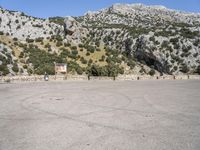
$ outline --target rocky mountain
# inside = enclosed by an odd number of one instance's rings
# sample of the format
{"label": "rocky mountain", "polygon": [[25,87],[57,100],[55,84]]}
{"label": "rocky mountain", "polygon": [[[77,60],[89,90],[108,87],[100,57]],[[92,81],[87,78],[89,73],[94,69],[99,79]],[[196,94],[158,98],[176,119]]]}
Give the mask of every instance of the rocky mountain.
{"label": "rocky mountain", "polygon": [[[106,75],[110,76],[120,74],[177,74],[191,74],[200,73],[200,14],[179,11],[168,9],[163,6],[148,6],[141,4],[114,4],[114,5],[96,12],[87,12],[84,16],[76,17],[53,17],[46,19],[35,18],[28,16],[23,13],[10,11],[0,8],[0,39],[1,43],[0,52],[0,68],[4,75],[9,74],[42,74],[46,71],[53,75],[53,62],[61,62],[68,63],[69,73],[89,73],[93,75]],[[7,61],[6,55],[10,56],[11,61]]]}

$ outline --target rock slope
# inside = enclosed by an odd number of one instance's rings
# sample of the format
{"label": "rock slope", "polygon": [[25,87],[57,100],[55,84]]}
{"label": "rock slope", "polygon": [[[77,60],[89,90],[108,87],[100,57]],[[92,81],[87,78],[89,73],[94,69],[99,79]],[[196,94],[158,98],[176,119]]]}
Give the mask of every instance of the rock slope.
{"label": "rock slope", "polygon": [[175,73],[190,73],[195,72],[195,70],[199,64],[200,58],[199,54],[200,52],[200,14],[190,13],[184,12],[168,9],[162,6],[146,6],[142,4],[116,4],[111,7],[97,12],[89,12],[84,16],[79,18],[80,22],[89,29],[93,37],[93,41],[101,39],[107,45],[115,48],[122,51],[126,51],[128,54],[133,55],[139,60],[137,61],[143,62],[149,66],[154,66],[156,70],[166,73],[170,74]]}

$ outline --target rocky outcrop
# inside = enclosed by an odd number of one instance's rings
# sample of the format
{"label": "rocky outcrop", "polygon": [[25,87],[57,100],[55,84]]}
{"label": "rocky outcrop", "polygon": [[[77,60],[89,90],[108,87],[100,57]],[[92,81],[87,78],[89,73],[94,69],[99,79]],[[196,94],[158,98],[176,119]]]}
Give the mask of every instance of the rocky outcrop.
{"label": "rocky outcrop", "polygon": [[88,30],[87,29],[82,27],[79,22],[77,22],[74,18],[69,16],[70,17],[65,17],[64,22],[64,28],[65,36],[67,40],[76,42],[77,43],[81,43],[81,40],[82,38],[87,36],[88,32]]}
{"label": "rocky outcrop", "polygon": [[[141,4],[115,4],[108,8],[101,10],[97,12],[89,12],[84,16],[80,18],[81,22],[80,23],[88,27],[91,35],[93,37],[91,43],[94,43],[95,41],[100,39],[106,46],[112,49],[116,49],[120,51],[125,51],[128,56],[133,56],[137,57],[138,61],[145,62],[147,66],[153,67],[160,72],[174,74],[191,73],[195,71],[199,65],[200,61],[200,46],[199,42],[200,34],[200,14],[196,13],[183,12],[170,9],[163,6],[148,6]],[[143,36],[145,40],[145,48],[141,49],[137,48],[137,39],[141,37]]]}
{"label": "rocky outcrop", "polygon": [[63,29],[61,26],[54,23],[50,23],[48,19],[44,19],[36,18],[28,16],[23,13],[19,12],[15,12],[0,8],[0,19],[1,17],[0,24],[0,31],[9,36],[15,37],[21,40],[25,40],[26,38],[33,39],[42,37],[45,38],[53,36],[51,35],[55,35],[59,34],[62,35],[63,33]]}
{"label": "rocky outcrop", "polygon": [[86,36],[88,32],[87,29],[82,27],[74,18],[69,16],[64,18],[64,25],[54,23],[48,19],[44,19],[36,18],[28,16],[23,13],[19,12],[15,12],[0,8],[0,19],[1,17],[0,24],[0,31],[9,36],[15,37],[21,40],[31,39],[42,38],[47,38],[56,35],[58,35],[62,37],[66,37],[67,38],[69,42],[80,43],[82,38]]}
{"label": "rocky outcrop", "polygon": [[138,37],[136,44],[135,58],[142,63],[144,63],[149,66],[152,67],[160,72],[161,75],[163,75],[163,73],[168,74],[170,74],[166,59],[162,54],[157,52],[153,52],[152,50],[147,47],[146,42],[144,37],[143,36],[139,38]]}

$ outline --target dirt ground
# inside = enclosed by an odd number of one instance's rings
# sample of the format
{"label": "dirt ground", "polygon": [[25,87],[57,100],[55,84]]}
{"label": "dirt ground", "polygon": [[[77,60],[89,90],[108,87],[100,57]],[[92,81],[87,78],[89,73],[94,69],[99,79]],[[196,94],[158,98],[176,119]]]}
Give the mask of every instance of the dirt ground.
{"label": "dirt ground", "polygon": [[0,84],[0,150],[148,150],[200,150],[200,81],[191,80],[179,81],[154,81],[150,81],[91,81],[42,82],[22,83]]}

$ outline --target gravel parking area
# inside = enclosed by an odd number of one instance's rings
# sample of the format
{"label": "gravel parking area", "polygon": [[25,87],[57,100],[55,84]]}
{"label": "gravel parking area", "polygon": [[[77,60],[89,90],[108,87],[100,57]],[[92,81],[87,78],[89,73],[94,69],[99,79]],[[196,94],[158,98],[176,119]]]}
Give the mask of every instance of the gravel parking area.
{"label": "gravel parking area", "polygon": [[19,83],[4,84],[0,84],[0,150],[148,150],[200,150],[200,81],[190,80],[171,81],[165,80],[161,81],[155,80],[149,81],[85,81],[45,82]]}

